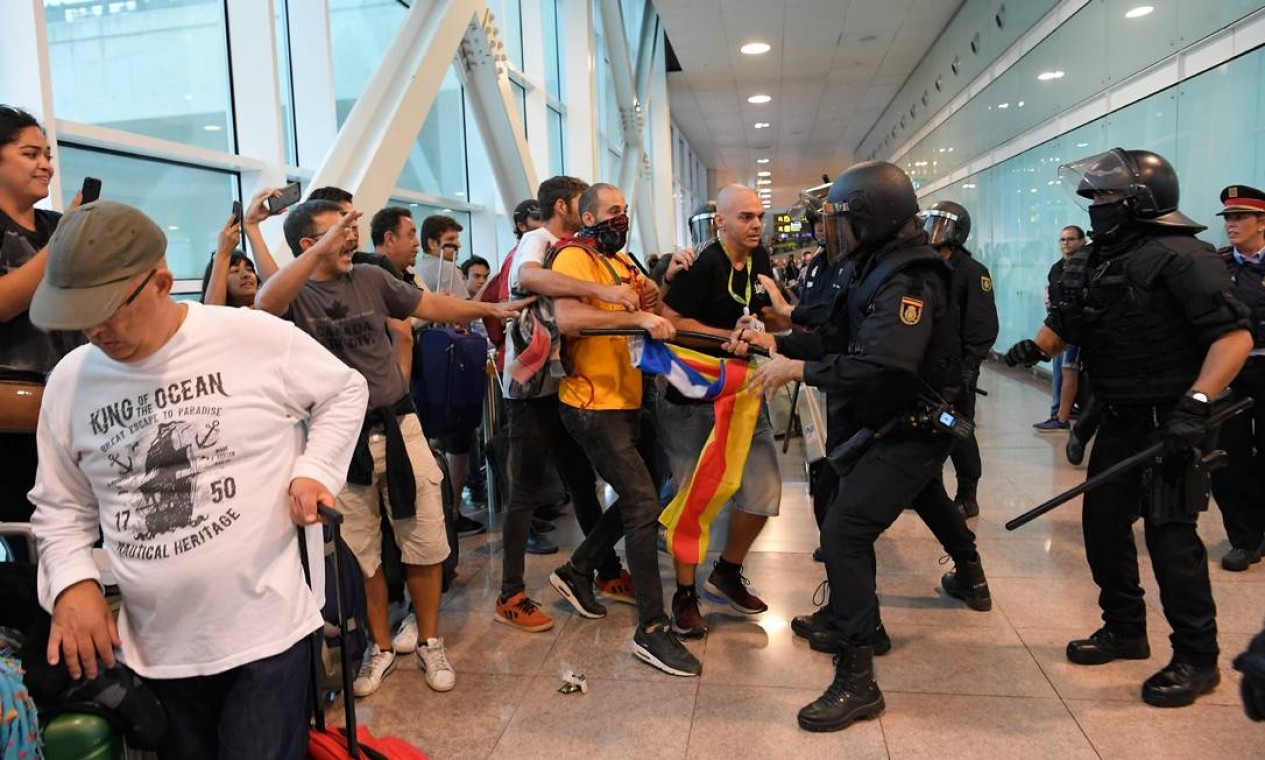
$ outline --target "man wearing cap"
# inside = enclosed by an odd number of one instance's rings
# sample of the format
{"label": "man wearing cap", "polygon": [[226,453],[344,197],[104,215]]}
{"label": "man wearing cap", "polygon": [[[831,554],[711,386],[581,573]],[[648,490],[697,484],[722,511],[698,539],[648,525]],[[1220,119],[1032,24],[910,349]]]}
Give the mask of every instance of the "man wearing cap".
{"label": "man wearing cap", "polygon": [[1265,528],[1265,192],[1245,185],[1230,185],[1220,193],[1225,232],[1230,245],[1220,250],[1234,285],[1234,295],[1249,308],[1253,346],[1245,364],[1230,386],[1238,396],[1255,398],[1254,408],[1224,423],[1217,445],[1227,452],[1228,462],[1212,474],[1212,490],[1221,512],[1231,548],[1221,561],[1222,567],[1230,572],[1242,572],[1261,560]]}
{"label": "man wearing cap", "polygon": [[[71,676],[93,678],[120,659],[145,678],[164,704],[168,727],[160,757],[302,757],[307,741],[310,633],[322,625],[319,603],[304,580],[294,526],[315,523],[317,502],[331,504],[341,488],[368,397],[365,380],[294,326],[262,313],[173,301],[164,232],[140,211],[119,203],[98,200],[66,215],[51,240],[46,274],[34,297],[30,318],[42,329],[83,330],[91,344],[70,352],[50,374],[38,428],[39,471],[30,498],[37,508],[32,522],[39,547],[41,603],[53,613],[47,660],[52,664],[64,659]],[[117,625],[104,597],[92,547],[100,535],[123,599]],[[314,551],[321,545],[314,527],[308,541]]]}

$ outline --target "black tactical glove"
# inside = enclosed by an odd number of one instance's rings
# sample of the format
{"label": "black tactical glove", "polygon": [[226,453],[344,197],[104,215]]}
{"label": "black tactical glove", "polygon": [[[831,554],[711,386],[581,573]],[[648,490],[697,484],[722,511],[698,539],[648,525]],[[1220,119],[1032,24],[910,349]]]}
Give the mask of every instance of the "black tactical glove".
{"label": "black tactical glove", "polygon": [[1241,691],[1245,711],[1248,717],[1255,721],[1265,721],[1265,630],[1254,638],[1247,650],[1234,659],[1233,666],[1243,674]]}
{"label": "black tactical glove", "polygon": [[1013,345],[1005,355],[1004,360],[1007,365],[1011,367],[1019,366],[1030,367],[1042,361],[1047,361],[1050,357],[1033,341],[1028,338]]}
{"label": "black tactical glove", "polygon": [[1197,400],[1188,394],[1180,401],[1165,425],[1163,433],[1164,454],[1175,454],[1189,451],[1199,445],[1207,436],[1210,404]]}

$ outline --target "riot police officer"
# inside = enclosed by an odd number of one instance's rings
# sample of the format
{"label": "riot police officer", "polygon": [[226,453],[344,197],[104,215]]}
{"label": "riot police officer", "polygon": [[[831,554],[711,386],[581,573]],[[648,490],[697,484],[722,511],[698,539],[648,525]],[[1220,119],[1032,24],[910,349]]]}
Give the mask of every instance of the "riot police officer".
{"label": "riot police officer", "polygon": [[1142,699],[1150,705],[1170,707],[1189,705],[1219,684],[1215,607],[1210,588],[1206,550],[1196,531],[1198,513],[1207,507],[1206,477],[1198,451],[1208,439],[1210,403],[1236,376],[1252,345],[1245,308],[1235,297],[1223,261],[1195,235],[1205,228],[1178,211],[1178,176],[1165,158],[1148,151],[1115,149],[1059,168],[1064,184],[1091,202],[1088,208],[1094,246],[1071,257],[1058,287],[1053,289],[1046,321],[1034,340],[1017,342],[1006,354],[1007,364],[1029,366],[1058,353],[1068,342],[1079,344],[1105,413],[1087,470],[1090,477],[1161,440],[1165,452],[1145,469],[1126,472],[1085,494],[1082,515],[1086,555],[1097,586],[1104,625],[1087,638],[1068,643],[1066,657],[1075,664],[1098,665],[1121,659],[1148,659],[1150,653],[1132,524],[1140,515],[1165,614],[1172,628],[1173,661],[1142,684]]}
{"label": "riot police officer", "polygon": [[[997,337],[999,327],[991,275],[986,266],[974,258],[965,246],[971,227],[970,215],[964,207],[952,201],[942,201],[934,204],[922,213],[930,245],[936,248],[953,269],[951,288],[954,303],[960,314],[959,330],[962,343],[962,386],[956,409],[962,416],[974,422],[976,389],[981,365],[988,356]],[[982,474],[982,465],[978,443],[973,429],[970,436],[955,446],[951,455],[957,482],[957,493],[953,503],[968,518],[978,517],[977,487]]]}
{"label": "riot police officer", "polygon": [[986,584],[971,533],[939,484],[939,474],[953,444],[954,415],[948,404],[957,392],[961,377],[957,315],[950,310],[948,267],[930,246],[919,224],[917,200],[909,177],[894,164],[870,161],[852,166],[834,181],[822,209],[827,250],[832,259],[851,258],[854,272],[844,293],[834,301],[830,322],[815,332],[790,334],[776,339],[741,329],[729,346],[740,353],[750,341],[776,350],[773,358],[757,370],[752,381],[767,388],[798,380],[825,389],[832,423],[844,426],[832,457],[842,480],[821,529],[838,650],[835,678],[822,696],[799,712],[799,726],[809,731],[834,731],[883,711],[883,696],[874,679],[872,658],[891,647],[880,623],[875,586],[874,542],[910,504],[945,523],[937,535],[949,548],[956,567],[942,581],[947,593],[969,599]]}
{"label": "riot police officer", "polygon": [[1217,215],[1224,217],[1226,234],[1231,245],[1220,251],[1234,285],[1234,294],[1249,308],[1254,344],[1246,363],[1231,385],[1237,395],[1254,398],[1257,403],[1247,412],[1226,422],[1220,432],[1217,445],[1228,453],[1226,466],[1212,474],[1212,489],[1223,518],[1231,549],[1220,561],[1226,571],[1241,572],[1260,561],[1265,533],[1265,192],[1243,185],[1231,185],[1219,195],[1224,208]]}

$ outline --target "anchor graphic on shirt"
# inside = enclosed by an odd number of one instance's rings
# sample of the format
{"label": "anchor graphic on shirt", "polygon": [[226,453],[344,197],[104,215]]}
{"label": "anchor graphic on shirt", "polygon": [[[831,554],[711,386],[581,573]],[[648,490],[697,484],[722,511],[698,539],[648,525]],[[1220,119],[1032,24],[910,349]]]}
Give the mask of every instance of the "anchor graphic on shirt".
{"label": "anchor graphic on shirt", "polygon": [[133,458],[129,456],[126,463],[120,461],[118,454],[110,454],[108,458],[115,465],[119,467],[121,474],[125,475],[130,474],[133,470]]}

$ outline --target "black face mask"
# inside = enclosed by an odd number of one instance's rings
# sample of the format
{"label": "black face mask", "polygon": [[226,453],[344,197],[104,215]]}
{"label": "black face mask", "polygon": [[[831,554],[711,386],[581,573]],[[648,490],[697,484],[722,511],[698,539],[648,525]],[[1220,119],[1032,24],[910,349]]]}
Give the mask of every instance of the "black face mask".
{"label": "black face mask", "polygon": [[623,250],[626,243],[629,227],[629,217],[625,214],[621,214],[594,225],[583,227],[576,236],[584,237],[592,240],[596,249],[608,256],[612,256]]}
{"label": "black face mask", "polygon": [[1091,226],[1091,236],[1095,242],[1105,245],[1110,245],[1120,241],[1123,237],[1132,220],[1124,200],[1114,202],[1090,205],[1088,209]]}

